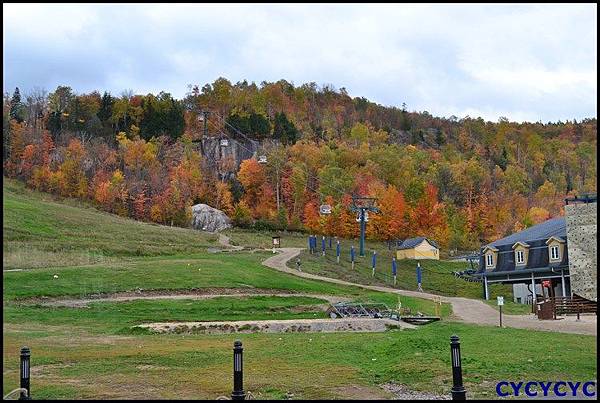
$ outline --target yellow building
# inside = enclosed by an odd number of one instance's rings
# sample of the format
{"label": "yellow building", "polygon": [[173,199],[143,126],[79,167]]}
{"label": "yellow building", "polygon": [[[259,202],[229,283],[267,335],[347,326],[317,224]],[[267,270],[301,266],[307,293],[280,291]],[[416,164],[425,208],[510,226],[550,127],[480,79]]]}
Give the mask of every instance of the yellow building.
{"label": "yellow building", "polygon": [[397,259],[432,259],[439,260],[439,249],[436,243],[433,241],[424,237],[418,237],[405,240],[397,247]]}

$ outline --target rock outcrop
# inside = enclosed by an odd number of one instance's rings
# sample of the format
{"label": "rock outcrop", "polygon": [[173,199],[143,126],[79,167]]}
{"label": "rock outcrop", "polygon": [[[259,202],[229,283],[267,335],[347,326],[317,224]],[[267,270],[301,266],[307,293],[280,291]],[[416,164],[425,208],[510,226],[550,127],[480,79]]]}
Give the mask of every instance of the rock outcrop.
{"label": "rock outcrop", "polygon": [[230,218],[220,210],[214,208],[205,204],[198,204],[193,206],[192,207],[192,226],[194,229],[211,232],[221,231],[232,226]]}

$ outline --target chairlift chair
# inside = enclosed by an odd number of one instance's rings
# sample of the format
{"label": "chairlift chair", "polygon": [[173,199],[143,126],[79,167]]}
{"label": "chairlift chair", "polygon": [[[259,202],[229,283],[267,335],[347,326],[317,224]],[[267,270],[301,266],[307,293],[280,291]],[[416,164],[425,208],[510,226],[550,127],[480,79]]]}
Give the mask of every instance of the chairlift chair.
{"label": "chairlift chair", "polygon": [[[369,221],[368,216],[368,211],[364,211],[364,218],[365,222],[367,222]],[[361,213],[359,212],[358,211],[356,221],[359,222],[361,221]]]}
{"label": "chairlift chair", "polygon": [[220,146],[225,147],[229,146],[229,139],[225,138],[221,138],[220,141]]}
{"label": "chairlift chair", "polygon": [[324,204],[320,206],[320,214],[324,214],[323,215],[327,214],[331,214],[332,212],[332,210],[331,205],[327,204]]}
{"label": "chairlift chair", "polygon": [[261,155],[260,157],[259,155],[258,163],[263,163],[261,164],[267,163],[267,156],[263,155]]}

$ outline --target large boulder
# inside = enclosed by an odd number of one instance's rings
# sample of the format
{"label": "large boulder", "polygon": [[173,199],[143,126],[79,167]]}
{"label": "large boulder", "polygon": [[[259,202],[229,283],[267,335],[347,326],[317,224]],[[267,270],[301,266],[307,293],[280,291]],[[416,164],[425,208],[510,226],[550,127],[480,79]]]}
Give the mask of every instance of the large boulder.
{"label": "large boulder", "polygon": [[231,220],[227,215],[220,210],[216,209],[205,204],[199,204],[192,206],[192,225],[194,229],[212,232],[220,231],[231,227]]}

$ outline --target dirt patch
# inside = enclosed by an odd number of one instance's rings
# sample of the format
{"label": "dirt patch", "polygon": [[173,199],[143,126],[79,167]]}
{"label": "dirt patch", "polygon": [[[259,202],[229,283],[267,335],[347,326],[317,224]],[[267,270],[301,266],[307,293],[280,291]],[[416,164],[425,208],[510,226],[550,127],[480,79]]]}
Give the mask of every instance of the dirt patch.
{"label": "dirt patch", "polygon": [[380,386],[382,389],[392,394],[394,400],[450,400],[450,394],[446,395],[435,394],[427,392],[422,392],[411,390],[406,386],[404,385],[392,383],[381,384]]}
{"label": "dirt patch", "polygon": [[385,391],[374,387],[351,385],[345,386],[334,389],[335,393],[340,399],[349,400],[389,400],[393,396]]}
{"label": "dirt patch", "polygon": [[152,365],[139,365],[135,367],[137,368],[137,369],[145,371],[152,370],[167,370],[171,369],[169,367]]}
{"label": "dirt patch", "polygon": [[49,306],[58,306],[74,308],[85,308],[89,303],[100,302],[121,302],[135,300],[180,299],[203,299],[223,297],[249,297],[262,295],[267,296],[292,297],[312,297],[322,299],[332,303],[349,301],[349,298],[327,295],[296,293],[288,290],[266,289],[259,289],[248,286],[243,288],[199,288],[176,290],[146,290],[140,289],[132,291],[86,295],[85,297],[76,299],[63,297],[59,298],[37,297],[18,300],[20,304],[35,304]]}

